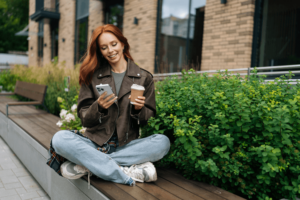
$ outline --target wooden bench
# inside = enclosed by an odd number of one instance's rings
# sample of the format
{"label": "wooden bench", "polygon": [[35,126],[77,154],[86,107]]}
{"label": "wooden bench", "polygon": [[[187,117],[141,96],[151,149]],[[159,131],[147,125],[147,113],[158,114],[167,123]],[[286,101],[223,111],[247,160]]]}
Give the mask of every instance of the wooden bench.
{"label": "wooden bench", "polygon": [[[88,189],[87,182],[87,176],[82,179],[74,180],[69,180],[59,176],[50,168],[46,164],[46,159],[48,158],[47,151],[50,145],[51,138],[56,132],[60,130],[55,124],[60,118],[41,110],[35,109],[30,106],[25,106],[15,107],[11,109],[11,113],[7,119],[4,114],[6,104],[0,101],[0,135],[8,144],[52,199],[70,199],[74,200],[97,199],[119,199],[123,200],[128,199],[165,199],[174,200],[178,199],[199,200],[244,200],[243,198],[217,187],[203,183],[186,179],[180,175],[174,170],[158,168],[158,181],[151,183],[138,183],[134,188],[126,185],[105,181],[94,176],[91,177],[91,189]],[[1,127],[7,127],[7,130],[1,131]],[[36,149],[28,155],[29,149]],[[1,100],[10,101],[5,96]],[[39,157],[43,157],[41,161],[37,161]],[[27,140],[30,144],[26,145]],[[7,121],[5,126],[5,119]]]}
{"label": "wooden bench", "polygon": [[46,85],[42,85],[30,83],[19,81],[17,81],[16,84],[14,93],[5,93],[1,94],[0,92],[0,95],[19,95],[33,100],[35,101],[21,102],[7,102],[6,107],[6,116],[8,116],[8,107],[11,106],[31,105],[41,105],[49,112],[44,103],[44,99],[46,94],[47,87]]}

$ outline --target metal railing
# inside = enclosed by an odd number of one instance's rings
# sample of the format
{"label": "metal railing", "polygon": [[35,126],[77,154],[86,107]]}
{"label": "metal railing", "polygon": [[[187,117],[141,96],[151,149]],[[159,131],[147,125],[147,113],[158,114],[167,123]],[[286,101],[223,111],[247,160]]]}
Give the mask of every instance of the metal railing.
{"label": "metal railing", "polygon": [[[196,71],[196,73],[201,74],[206,73],[210,74],[207,76],[213,76],[212,74],[226,71],[231,72],[243,72],[241,73],[231,73],[231,75],[238,75],[238,74],[242,76],[254,74],[253,70],[257,69],[257,75],[279,75],[288,74],[291,72],[289,71],[272,71],[275,70],[293,70],[291,74],[296,74],[300,75],[300,64],[299,65],[295,65],[275,66],[258,67],[254,68],[246,68],[230,69],[214,70],[200,71]],[[176,72],[174,73],[168,73],[154,74],[153,76],[155,81],[159,81],[165,79],[166,77],[170,77],[176,75],[179,77],[183,76],[181,72]],[[291,79],[289,80],[295,82],[299,79]],[[260,71],[267,71],[265,72],[258,72]],[[295,71],[296,68],[299,71]],[[271,80],[267,80],[265,81],[269,81]]]}

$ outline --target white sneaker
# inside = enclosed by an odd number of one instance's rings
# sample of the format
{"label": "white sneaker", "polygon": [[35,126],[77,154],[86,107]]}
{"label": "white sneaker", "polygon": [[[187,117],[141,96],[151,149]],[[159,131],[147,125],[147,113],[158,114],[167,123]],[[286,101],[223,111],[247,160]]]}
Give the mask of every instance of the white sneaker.
{"label": "white sneaker", "polygon": [[135,166],[138,167],[136,168],[143,169],[144,180],[145,182],[149,182],[156,181],[157,179],[157,174],[155,166],[150,162],[145,162],[147,163],[143,163]]}
{"label": "white sneaker", "polygon": [[92,173],[85,167],[80,165],[76,165],[76,164],[69,161],[65,161],[60,167],[62,176],[68,179],[78,179],[85,175],[88,175],[88,187],[90,187],[90,176],[92,176]]}
{"label": "white sneaker", "polygon": [[128,168],[129,167],[123,167],[121,166],[122,171],[127,175],[133,179],[135,181],[140,182],[144,182],[144,179],[143,170],[136,167],[136,165],[132,165],[132,166]]}

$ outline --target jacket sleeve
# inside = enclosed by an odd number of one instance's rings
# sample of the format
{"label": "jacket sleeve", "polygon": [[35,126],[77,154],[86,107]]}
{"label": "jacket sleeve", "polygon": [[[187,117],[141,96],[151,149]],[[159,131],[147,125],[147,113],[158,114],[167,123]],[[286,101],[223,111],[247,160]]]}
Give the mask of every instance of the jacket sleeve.
{"label": "jacket sleeve", "polygon": [[100,107],[94,94],[90,87],[90,86],[83,84],[82,85],[80,89],[78,100],[77,113],[78,116],[81,120],[83,128],[84,127],[92,127],[100,123],[99,118],[104,116],[107,115],[107,110]]}
{"label": "jacket sleeve", "polygon": [[145,103],[143,108],[139,110],[135,110],[134,105],[130,104],[131,108],[130,109],[130,114],[132,118],[136,119],[138,124],[143,125],[147,124],[148,119],[152,117],[155,117],[156,113],[155,91],[154,83],[153,79],[149,77],[150,75],[148,77],[149,81],[145,81],[148,82],[145,86],[145,90],[144,94],[145,98]]}

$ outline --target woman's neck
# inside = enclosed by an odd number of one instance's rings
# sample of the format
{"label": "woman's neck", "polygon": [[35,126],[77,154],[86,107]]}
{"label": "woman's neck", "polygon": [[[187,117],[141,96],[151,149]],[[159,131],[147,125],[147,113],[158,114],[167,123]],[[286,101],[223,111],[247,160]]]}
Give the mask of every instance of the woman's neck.
{"label": "woman's neck", "polygon": [[127,62],[123,56],[119,61],[120,62],[114,63],[109,63],[113,72],[118,73],[122,73],[126,71],[127,67]]}

